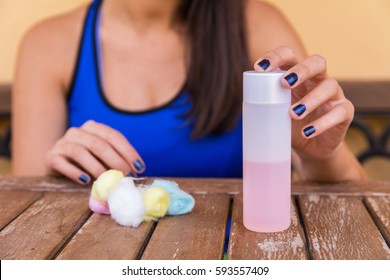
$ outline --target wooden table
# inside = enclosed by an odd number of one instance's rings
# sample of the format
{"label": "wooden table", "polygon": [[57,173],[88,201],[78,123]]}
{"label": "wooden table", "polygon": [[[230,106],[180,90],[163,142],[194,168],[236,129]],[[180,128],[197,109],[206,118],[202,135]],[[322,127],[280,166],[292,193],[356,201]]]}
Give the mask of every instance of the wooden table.
{"label": "wooden table", "polygon": [[269,234],[254,233],[245,229],[242,222],[242,181],[237,179],[174,179],[185,190],[193,194],[196,200],[196,205],[192,213],[183,216],[165,217],[157,222],[143,222],[139,228],[128,228],[119,226],[108,216],[93,214],[88,208],[89,188],[79,186],[64,179],[0,177],[0,259],[211,259],[222,259],[224,255],[225,236],[229,215],[232,221],[227,255],[228,259],[390,259],[390,182],[378,182],[323,184],[304,182],[293,183],[292,210],[292,226],[284,232]]}

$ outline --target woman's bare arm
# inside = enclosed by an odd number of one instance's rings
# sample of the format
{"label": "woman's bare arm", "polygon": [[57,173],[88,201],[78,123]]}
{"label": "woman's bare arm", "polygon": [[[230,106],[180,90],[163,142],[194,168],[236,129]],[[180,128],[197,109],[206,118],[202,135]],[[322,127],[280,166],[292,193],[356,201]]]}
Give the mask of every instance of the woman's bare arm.
{"label": "woman's bare arm", "polygon": [[66,95],[70,81],[76,57],[78,43],[81,32],[84,9],[66,15],[46,20],[33,27],[25,36],[20,46],[13,88],[12,103],[12,127],[13,131],[12,144],[12,170],[14,175],[42,175],[46,173],[46,153],[64,133],[67,122]]}

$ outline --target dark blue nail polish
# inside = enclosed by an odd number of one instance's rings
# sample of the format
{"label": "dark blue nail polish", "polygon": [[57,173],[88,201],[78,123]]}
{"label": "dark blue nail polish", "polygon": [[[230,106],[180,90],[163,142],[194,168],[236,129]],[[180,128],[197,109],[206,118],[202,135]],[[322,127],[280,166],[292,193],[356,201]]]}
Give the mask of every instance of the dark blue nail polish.
{"label": "dark blue nail polish", "polygon": [[88,183],[89,181],[89,180],[88,176],[87,176],[83,174],[81,176],[80,174],[79,180],[83,183]]}
{"label": "dark blue nail polish", "polygon": [[270,61],[268,59],[264,59],[262,60],[258,63],[258,67],[259,66],[264,70],[266,70],[270,65]]}
{"label": "dark blue nail polish", "polygon": [[301,116],[306,110],[306,106],[304,104],[300,104],[296,106],[293,109],[293,110],[297,116]]}
{"label": "dark blue nail polish", "polygon": [[285,79],[288,83],[291,87],[292,86],[297,82],[298,78],[297,74],[295,73],[291,73],[285,77]]}
{"label": "dark blue nail polish", "polygon": [[135,167],[137,171],[141,171],[144,167],[144,166],[141,161],[137,159],[137,160],[134,161],[134,167]]}
{"label": "dark blue nail polish", "polygon": [[310,127],[306,127],[303,131],[306,137],[308,137],[313,134],[316,130],[315,130],[314,126],[308,126]]}

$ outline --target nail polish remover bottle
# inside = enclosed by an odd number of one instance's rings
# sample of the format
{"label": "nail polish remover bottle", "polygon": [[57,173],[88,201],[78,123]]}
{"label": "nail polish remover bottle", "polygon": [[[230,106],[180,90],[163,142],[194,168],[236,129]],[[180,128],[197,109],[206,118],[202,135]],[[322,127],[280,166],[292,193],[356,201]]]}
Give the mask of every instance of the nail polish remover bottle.
{"label": "nail polish remover bottle", "polygon": [[290,226],[291,180],[291,119],[289,113],[291,102],[291,90],[282,87],[281,80],[284,71],[260,73],[253,71],[248,71],[243,73],[243,220],[245,228],[257,232],[276,232],[285,230]]}

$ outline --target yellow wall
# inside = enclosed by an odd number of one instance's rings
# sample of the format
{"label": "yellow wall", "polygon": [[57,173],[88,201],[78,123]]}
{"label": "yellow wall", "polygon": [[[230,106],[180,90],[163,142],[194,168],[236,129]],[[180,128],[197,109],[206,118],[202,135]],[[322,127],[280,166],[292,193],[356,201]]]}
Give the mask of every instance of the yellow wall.
{"label": "yellow wall", "polygon": [[12,81],[15,59],[17,52],[18,45],[25,31],[33,24],[46,17],[63,12],[78,6],[81,3],[89,2],[89,0],[0,0],[0,83],[8,82]]}
{"label": "yellow wall", "polygon": [[328,59],[329,72],[337,78],[352,79],[390,79],[390,0],[267,0],[280,8],[288,17],[290,21],[299,33],[309,53],[320,53]]}
{"label": "yellow wall", "polygon": [[[266,0],[277,6],[284,12],[301,36],[309,52],[323,54],[328,60],[329,70],[332,75],[340,79],[390,79],[390,72],[388,68],[390,64],[390,0]],[[18,44],[22,35],[29,26],[44,17],[70,9],[82,3],[89,2],[89,0],[0,0],[0,83],[12,81],[14,62]]]}

